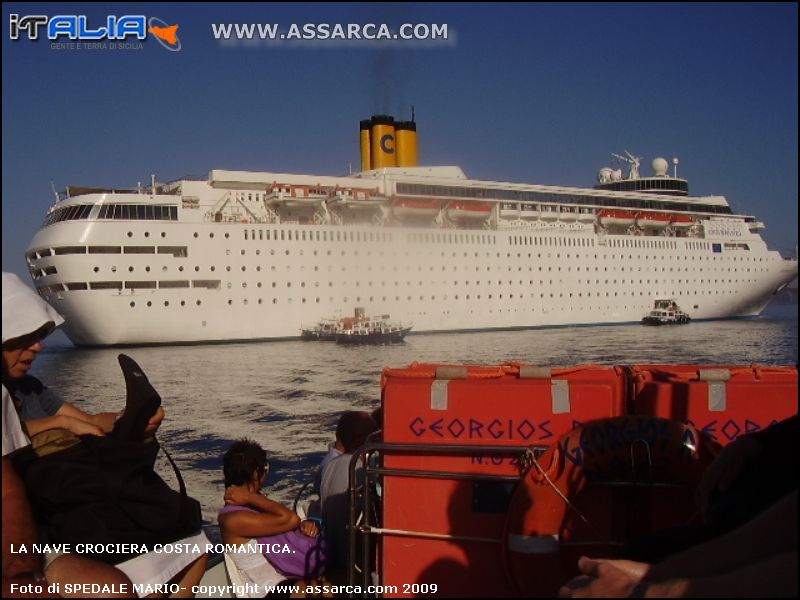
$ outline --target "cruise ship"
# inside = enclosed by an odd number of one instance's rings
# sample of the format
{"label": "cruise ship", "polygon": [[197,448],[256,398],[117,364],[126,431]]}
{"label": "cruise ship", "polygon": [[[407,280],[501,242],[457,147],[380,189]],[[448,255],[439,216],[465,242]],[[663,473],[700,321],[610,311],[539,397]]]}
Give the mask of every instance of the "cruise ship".
{"label": "cruise ship", "polygon": [[186,179],[123,190],[70,187],[58,197],[26,251],[27,264],[38,293],[66,317],[65,333],[78,346],[143,345],[299,338],[303,326],[362,307],[371,314],[387,314],[420,332],[444,332],[587,324],[638,323],[658,299],[674,299],[693,320],[756,316],[779,290],[797,277],[797,262],[768,249],[759,232],[765,225],[752,216],[734,213],[723,196],[690,197],[687,181],[677,177],[677,160],[654,159],[652,176],[640,175],[641,158],[632,154],[614,155],[621,164],[599,170],[596,186],[583,188],[471,180],[457,166],[427,167],[417,165],[416,123],[379,115],[361,122],[361,171],[345,176],[212,170],[204,180]]}

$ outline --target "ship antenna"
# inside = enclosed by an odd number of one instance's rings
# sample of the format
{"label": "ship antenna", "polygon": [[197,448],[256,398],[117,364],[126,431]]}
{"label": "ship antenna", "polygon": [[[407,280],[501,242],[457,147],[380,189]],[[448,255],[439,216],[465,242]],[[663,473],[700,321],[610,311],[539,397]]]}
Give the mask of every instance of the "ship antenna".
{"label": "ship antenna", "polygon": [[411,107],[411,114],[412,112],[411,121],[414,122],[415,122],[415,112],[413,104]]}
{"label": "ship antenna", "polygon": [[51,188],[55,198],[55,202],[58,203],[59,201],[59,196],[54,184],[53,180],[50,180]]}

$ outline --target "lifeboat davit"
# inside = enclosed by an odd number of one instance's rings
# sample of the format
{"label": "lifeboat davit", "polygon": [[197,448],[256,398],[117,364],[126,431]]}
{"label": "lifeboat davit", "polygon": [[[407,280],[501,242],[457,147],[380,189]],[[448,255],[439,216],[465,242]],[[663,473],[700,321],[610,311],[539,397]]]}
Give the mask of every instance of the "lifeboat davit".
{"label": "lifeboat davit", "polygon": [[490,215],[492,208],[492,204],[488,202],[483,202],[455,200],[448,203],[446,210],[448,218],[453,221],[482,221],[487,219]]}
{"label": "lifeboat davit", "polygon": [[601,225],[608,227],[608,226],[617,227],[630,227],[636,223],[636,214],[630,211],[604,209],[598,212],[598,215]]}
{"label": "lifeboat davit", "polygon": [[683,230],[691,228],[695,223],[694,219],[692,217],[685,215],[672,215],[670,219],[670,223],[671,227],[677,230]]}
{"label": "lifeboat davit", "polygon": [[395,218],[400,219],[412,219],[429,218],[433,219],[439,212],[441,208],[439,202],[434,199],[410,198],[395,198],[392,203],[392,213]]}
{"label": "lifeboat davit", "polygon": [[636,225],[643,229],[663,229],[669,226],[672,218],[666,214],[660,213],[640,212],[636,218]]}
{"label": "lifeboat davit", "polygon": [[328,190],[319,186],[284,184],[275,182],[267,188],[266,203],[272,205],[280,205],[288,207],[315,206],[328,198]]}

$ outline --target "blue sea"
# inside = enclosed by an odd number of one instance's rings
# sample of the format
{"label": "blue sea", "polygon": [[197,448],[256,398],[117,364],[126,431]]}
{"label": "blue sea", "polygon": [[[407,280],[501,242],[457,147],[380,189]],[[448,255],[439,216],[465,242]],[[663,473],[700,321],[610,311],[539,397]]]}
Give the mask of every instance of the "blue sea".
{"label": "blue sea", "polygon": [[[157,437],[181,466],[190,494],[200,501],[212,536],[223,493],[221,455],[234,440],[244,437],[255,439],[271,453],[271,468],[267,489],[271,497],[290,505],[302,485],[312,478],[329,442],[333,441],[338,414],[346,410],[372,410],[380,404],[380,373],[385,366],[400,367],[416,362],[495,364],[513,361],[552,367],[585,364],[620,365],[659,363],[735,365],[797,365],[798,352],[797,304],[770,306],[762,316],[753,319],[699,322],[669,327],[645,327],[638,325],[552,328],[530,330],[409,336],[404,344],[392,346],[348,347],[329,342],[284,341],[241,344],[130,348],[122,350],[137,361],[161,395],[167,416]],[[125,385],[117,360],[119,349],[75,349],[61,334],[52,336],[32,372],[70,401],[89,412],[118,411],[124,406]],[[165,461],[158,468],[168,481],[174,480]]]}

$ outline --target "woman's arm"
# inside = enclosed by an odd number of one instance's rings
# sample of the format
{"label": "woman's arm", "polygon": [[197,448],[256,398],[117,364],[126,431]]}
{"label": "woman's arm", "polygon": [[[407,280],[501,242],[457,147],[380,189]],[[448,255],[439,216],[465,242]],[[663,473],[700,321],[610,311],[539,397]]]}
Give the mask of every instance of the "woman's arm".
{"label": "woman's arm", "polygon": [[236,486],[231,486],[226,491],[225,500],[227,505],[249,506],[258,512],[244,511],[231,512],[220,516],[219,520],[220,526],[226,533],[245,538],[251,538],[275,535],[296,529],[300,524],[299,516],[279,503],[271,500],[256,492],[251,492]]}

